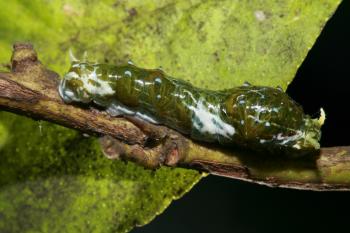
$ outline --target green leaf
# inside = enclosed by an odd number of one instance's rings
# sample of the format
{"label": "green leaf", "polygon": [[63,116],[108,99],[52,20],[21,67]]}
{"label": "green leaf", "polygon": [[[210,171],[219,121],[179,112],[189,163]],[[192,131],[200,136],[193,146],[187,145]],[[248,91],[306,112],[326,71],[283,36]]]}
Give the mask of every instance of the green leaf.
{"label": "green leaf", "polygon": [[0,116],[2,124],[0,130],[0,142],[4,141],[3,132],[16,132],[7,136],[6,145],[0,151],[0,232],[124,232],[136,225],[142,225],[148,222],[167,207],[171,201],[183,195],[201,177],[198,172],[182,169],[162,168],[156,171],[146,170],[132,163],[108,160],[102,155],[98,141],[91,137],[85,137],[75,131],[71,130],[45,122],[38,122],[11,114],[2,112]]}
{"label": "green leaf", "polygon": [[[293,78],[299,66],[319,34],[323,25],[339,4],[340,0],[305,1],[301,0],[261,1],[226,0],[220,1],[200,0],[137,0],[133,1],[97,0],[36,0],[28,1],[0,1],[0,62],[6,64],[11,54],[10,46],[16,41],[28,41],[33,42],[42,62],[62,75],[69,67],[68,54],[69,47],[80,57],[87,50],[90,60],[120,64],[130,59],[138,66],[149,68],[162,67],[169,75],[191,81],[195,85],[212,89],[228,88],[248,81],[254,84],[286,87]],[[37,122],[2,112],[0,119],[0,231],[22,232],[122,232],[146,223],[167,207],[172,200],[179,197],[188,190],[200,179],[201,174],[190,170],[163,168],[156,171],[145,170],[133,164],[107,160],[102,154],[96,139],[84,137],[75,131],[43,122]]]}

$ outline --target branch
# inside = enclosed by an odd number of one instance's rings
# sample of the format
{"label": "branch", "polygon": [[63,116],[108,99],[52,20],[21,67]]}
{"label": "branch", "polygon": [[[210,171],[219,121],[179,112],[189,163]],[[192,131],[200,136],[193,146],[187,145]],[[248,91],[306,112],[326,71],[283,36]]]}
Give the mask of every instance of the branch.
{"label": "branch", "polygon": [[350,190],[350,147],[340,147],[322,148],[318,156],[305,159],[298,159],[294,160],[264,156],[246,152],[226,149],[193,141],[173,130],[163,126],[153,125],[132,117],[122,118],[112,117],[104,112],[92,107],[87,108],[82,106],[65,104],[58,95],[57,89],[59,78],[58,74],[45,68],[38,59],[36,53],[31,44],[14,44],[14,49],[11,61],[11,72],[0,73],[0,109],[13,112],[36,119],[42,119],[97,136],[104,136],[100,139],[105,155],[112,159],[121,159],[130,160],[149,168],[156,168],[162,165],[188,167],[208,172],[212,174],[233,178],[274,187],[280,187],[320,191],[337,190]]}

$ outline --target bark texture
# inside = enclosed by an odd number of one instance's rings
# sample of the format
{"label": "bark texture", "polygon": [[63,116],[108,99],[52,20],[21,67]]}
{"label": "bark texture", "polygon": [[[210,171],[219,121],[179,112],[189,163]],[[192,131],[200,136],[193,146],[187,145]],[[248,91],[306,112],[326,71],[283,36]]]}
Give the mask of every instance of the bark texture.
{"label": "bark texture", "polygon": [[37,119],[49,121],[93,135],[102,136],[100,140],[103,149],[106,156],[112,159],[122,159],[134,161],[145,167],[154,169],[162,165],[188,167],[205,171],[213,174],[247,181],[268,186],[321,191],[335,190],[340,191],[350,190],[350,147],[340,147],[322,148],[319,154],[306,159],[289,159],[259,155],[253,153],[222,148],[193,141],[173,130],[160,125],[153,125],[132,117],[120,118],[112,117],[96,108],[78,105],[69,105],[64,103],[59,96],[58,91],[59,75],[45,68],[39,61],[36,53],[30,44],[19,43],[14,45],[14,49],[11,61],[11,72],[0,72],[0,110],[5,110]]}

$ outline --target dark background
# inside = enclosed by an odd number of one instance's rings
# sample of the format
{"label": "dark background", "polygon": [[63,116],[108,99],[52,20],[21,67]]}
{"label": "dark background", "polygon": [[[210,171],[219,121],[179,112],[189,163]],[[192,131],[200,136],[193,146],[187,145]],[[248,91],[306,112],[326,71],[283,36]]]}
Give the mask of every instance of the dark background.
{"label": "dark background", "polygon": [[[172,232],[181,233],[244,232],[256,232],[260,233],[269,232],[350,232],[350,193],[301,191],[282,189],[275,189],[226,178],[210,176],[201,180],[192,190],[179,200],[175,201],[159,216],[149,224],[143,227],[135,229],[132,233],[145,233]],[[307,113],[316,117],[321,106],[327,112],[327,120],[322,130],[323,136],[321,142],[322,146],[350,145],[350,116],[350,85],[350,0],[344,0],[334,15],[329,21],[299,70],[296,77],[287,91],[290,96],[302,105]]]}

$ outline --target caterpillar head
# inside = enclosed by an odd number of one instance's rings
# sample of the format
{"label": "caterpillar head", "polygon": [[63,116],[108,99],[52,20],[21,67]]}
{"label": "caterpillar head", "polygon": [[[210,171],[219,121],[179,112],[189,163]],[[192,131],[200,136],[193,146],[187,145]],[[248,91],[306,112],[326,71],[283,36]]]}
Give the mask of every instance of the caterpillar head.
{"label": "caterpillar head", "polygon": [[61,81],[59,87],[59,93],[62,98],[65,102],[77,102],[88,103],[96,99],[101,97],[113,95],[115,92],[106,78],[102,75],[102,71],[101,67],[97,64],[93,64],[88,62],[84,62],[74,61],[71,66],[69,71],[64,77]]}

